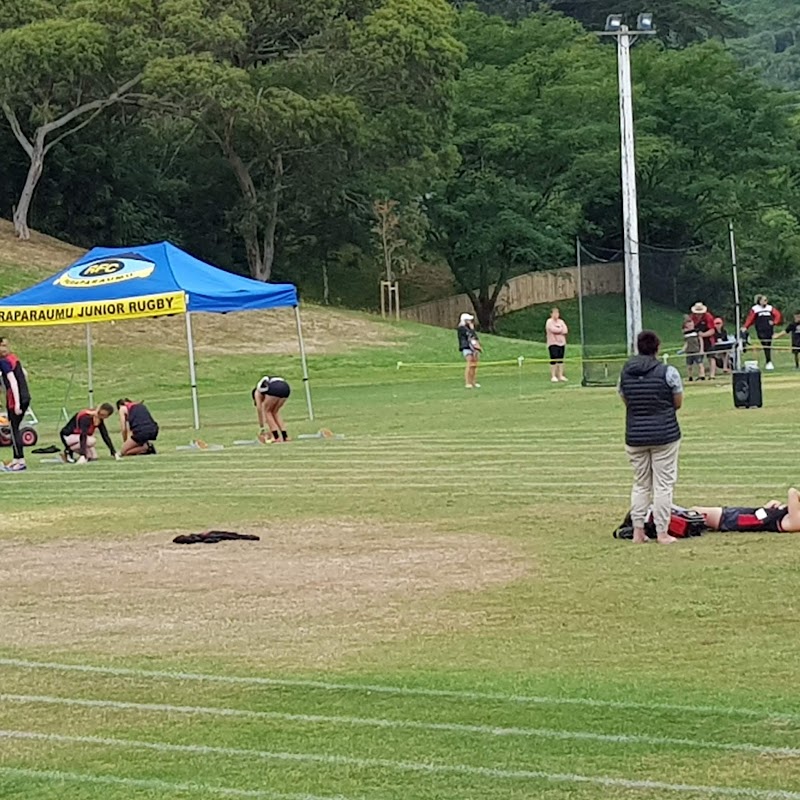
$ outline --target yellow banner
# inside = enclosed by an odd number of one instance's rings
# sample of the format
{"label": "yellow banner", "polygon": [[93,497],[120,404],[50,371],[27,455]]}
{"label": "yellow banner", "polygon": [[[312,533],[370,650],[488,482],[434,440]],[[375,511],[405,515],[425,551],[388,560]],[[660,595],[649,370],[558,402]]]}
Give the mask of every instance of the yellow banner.
{"label": "yellow banner", "polygon": [[186,297],[184,292],[172,292],[125,299],[35,306],[0,306],[0,324],[16,326],[34,326],[83,323],[142,318],[182,313],[186,312]]}

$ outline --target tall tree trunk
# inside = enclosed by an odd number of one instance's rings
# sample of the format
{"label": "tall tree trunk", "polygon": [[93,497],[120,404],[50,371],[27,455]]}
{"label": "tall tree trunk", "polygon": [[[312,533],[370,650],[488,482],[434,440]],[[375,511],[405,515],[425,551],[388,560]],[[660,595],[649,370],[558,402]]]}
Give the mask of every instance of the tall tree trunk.
{"label": "tall tree trunk", "polygon": [[14,230],[18,238],[26,241],[30,239],[30,231],[28,223],[29,212],[35,190],[42,175],[45,151],[43,138],[38,137],[34,140],[30,155],[30,164],[24,185],[17,204],[14,208],[13,217]]}
{"label": "tall tree trunk", "polygon": [[322,262],[323,295],[323,305],[329,305],[329,279],[327,259],[323,259]]}
{"label": "tall tree trunk", "polygon": [[258,192],[248,167],[228,140],[222,143],[225,155],[237,179],[245,204],[244,216],[238,227],[245,245],[250,275],[253,279],[265,282],[270,279],[275,253],[275,236],[277,225],[283,166],[282,157],[279,153],[275,160],[273,171],[273,182],[267,198],[266,219],[262,224],[258,200]]}

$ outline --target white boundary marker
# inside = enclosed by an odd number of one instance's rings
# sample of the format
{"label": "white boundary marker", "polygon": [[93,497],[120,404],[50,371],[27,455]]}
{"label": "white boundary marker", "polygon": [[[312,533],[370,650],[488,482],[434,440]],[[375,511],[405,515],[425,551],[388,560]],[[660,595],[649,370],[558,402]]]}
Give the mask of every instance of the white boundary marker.
{"label": "white boundary marker", "polygon": [[399,761],[388,759],[366,758],[315,753],[302,753],[233,748],[192,744],[176,744],[161,742],[8,730],[0,730],[0,740],[7,739],[141,749],[164,753],[187,753],[205,755],[215,755],[294,763],[305,763],[373,769],[385,769],[432,775],[456,775],[487,778],[495,780],[542,781],[553,783],[579,784],[643,790],[656,790],[717,796],[750,798],[754,800],[800,800],[800,791],[676,783],[642,779],[630,779],[605,776],[593,776],[574,773],[552,773],[540,770],[518,769],[506,769],[459,764]]}
{"label": "white boundary marker", "polygon": [[607,700],[584,698],[520,695],[465,690],[433,689],[366,684],[329,682],[310,680],[236,676],[181,672],[36,661],[0,657],[0,666],[91,674],[102,674],[118,677],[149,678],[242,685],[314,689],[325,691],[348,691],[414,697],[430,697],[536,705],[558,705],[583,707],[655,711],[747,717],[761,719],[800,720],[800,713],[788,713],[746,708]]}
{"label": "white boundary marker", "polygon": [[729,743],[695,739],[631,734],[607,734],[594,732],[544,728],[507,727],[446,722],[429,722],[345,716],[315,715],[218,707],[188,706],[143,703],[98,699],[67,698],[51,696],[0,694],[0,702],[27,704],[48,704],[75,707],[210,716],[283,721],[304,723],[361,726],[397,730],[420,730],[485,735],[500,737],[525,737],[561,740],[577,740],[653,746],[681,746],[695,748],[796,757],[800,756],[800,748],[763,745],[752,743]]}
{"label": "white boundary marker", "polygon": [[225,797],[248,798],[255,800],[350,800],[342,795],[324,797],[310,794],[284,793],[261,790],[249,790],[194,783],[176,783],[154,779],[137,779],[118,776],[6,767],[0,767],[0,776],[6,775],[15,778],[26,778],[54,782],[67,782],[126,787],[132,789],[142,789],[163,792],[176,792],[214,794]]}

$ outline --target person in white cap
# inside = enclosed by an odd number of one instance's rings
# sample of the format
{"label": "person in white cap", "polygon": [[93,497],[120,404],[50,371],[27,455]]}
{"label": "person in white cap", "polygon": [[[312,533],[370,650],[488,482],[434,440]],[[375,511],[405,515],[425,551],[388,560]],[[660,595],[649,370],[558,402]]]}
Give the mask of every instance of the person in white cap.
{"label": "person in white cap", "polygon": [[459,324],[457,328],[459,350],[466,361],[465,376],[465,388],[480,388],[480,384],[476,383],[476,375],[479,357],[482,349],[474,325],[474,316],[464,312],[460,317]]}

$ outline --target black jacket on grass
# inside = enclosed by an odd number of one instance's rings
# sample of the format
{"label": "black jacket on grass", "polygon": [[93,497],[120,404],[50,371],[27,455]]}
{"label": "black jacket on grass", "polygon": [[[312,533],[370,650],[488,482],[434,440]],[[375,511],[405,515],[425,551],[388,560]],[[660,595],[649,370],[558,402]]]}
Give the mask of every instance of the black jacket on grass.
{"label": "black jacket on grass", "polygon": [[625,399],[627,408],[626,421],[626,444],[630,446],[648,447],[670,444],[682,438],[674,403],[674,390],[667,381],[667,366],[654,357],[637,355],[631,358],[623,368],[620,380],[620,393]]}

